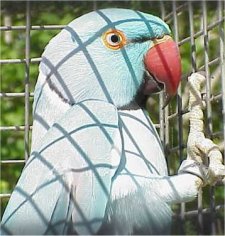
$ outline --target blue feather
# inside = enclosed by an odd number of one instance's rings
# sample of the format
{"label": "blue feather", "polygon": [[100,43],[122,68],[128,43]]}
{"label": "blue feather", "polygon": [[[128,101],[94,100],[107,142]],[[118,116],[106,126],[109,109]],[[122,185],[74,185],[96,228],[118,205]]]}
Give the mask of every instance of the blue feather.
{"label": "blue feather", "polygon": [[[170,34],[169,27],[159,18],[149,14],[126,9],[107,9],[91,12],[74,20],[49,42],[43,54],[39,69],[40,71],[34,94],[33,114],[34,118],[32,138],[32,153],[12,194],[2,220],[2,234],[94,234],[98,233],[111,234],[164,234],[169,232],[172,213],[169,204],[191,199],[197,195],[196,177],[186,174],[172,177],[168,176],[167,168],[162,146],[160,140],[152,122],[146,113],[137,103],[136,98],[142,87],[145,73],[145,67],[143,60],[155,37],[161,38],[166,34]],[[106,46],[103,37],[109,30],[118,30],[123,32],[126,42],[120,49],[116,50]],[[187,186],[182,185],[185,181]]]}

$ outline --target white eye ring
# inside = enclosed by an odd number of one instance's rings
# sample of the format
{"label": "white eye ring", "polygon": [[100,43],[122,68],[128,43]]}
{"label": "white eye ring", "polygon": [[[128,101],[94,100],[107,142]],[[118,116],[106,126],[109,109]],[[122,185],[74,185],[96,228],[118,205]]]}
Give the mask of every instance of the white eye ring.
{"label": "white eye ring", "polygon": [[123,47],[126,43],[126,38],[123,32],[119,30],[114,29],[110,29],[102,35],[103,43],[109,48],[115,50],[117,50]]}

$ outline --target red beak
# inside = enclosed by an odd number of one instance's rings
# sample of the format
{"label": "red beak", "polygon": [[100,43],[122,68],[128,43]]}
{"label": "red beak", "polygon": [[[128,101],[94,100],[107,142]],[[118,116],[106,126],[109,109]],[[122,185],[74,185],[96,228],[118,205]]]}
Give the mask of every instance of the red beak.
{"label": "red beak", "polygon": [[154,46],[150,48],[146,54],[144,61],[146,69],[154,78],[158,83],[164,84],[165,93],[165,97],[164,108],[168,104],[171,98],[176,94],[181,78],[181,61],[178,47],[176,43],[175,43],[170,36],[166,35],[162,39],[158,39],[154,40]]}

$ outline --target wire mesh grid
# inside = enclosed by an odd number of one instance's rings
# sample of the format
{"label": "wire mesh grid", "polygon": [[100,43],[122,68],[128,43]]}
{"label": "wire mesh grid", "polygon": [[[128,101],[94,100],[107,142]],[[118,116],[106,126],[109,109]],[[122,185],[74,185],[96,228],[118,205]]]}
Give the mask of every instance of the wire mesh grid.
{"label": "wire mesh grid", "polygon": [[[121,2],[116,4],[111,1],[99,2],[88,2],[85,6],[87,12],[98,8],[115,7],[119,3],[119,7],[133,8],[158,15],[170,25],[181,52],[183,71],[183,79],[176,98],[171,104],[163,110],[163,93],[149,99],[148,104],[153,105],[157,103],[160,109],[153,118],[165,148],[165,154],[168,163],[170,174],[176,174],[180,162],[186,157],[186,146],[188,131],[188,118],[186,82],[188,75],[192,72],[202,70],[206,72],[207,81],[205,93],[206,108],[205,112],[206,136],[214,140],[219,145],[220,149],[224,154],[225,120],[225,76],[224,53],[224,1],[211,2],[171,1],[167,2],[161,1],[140,1],[135,4],[129,1]],[[30,144],[30,133],[32,129],[32,118],[31,109],[33,98],[33,89],[38,74],[37,70],[44,44],[40,46],[39,54],[33,55],[33,43],[38,42],[34,33],[38,32],[40,37],[48,32],[53,32],[47,36],[48,40],[55,34],[65,27],[65,24],[51,23],[47,20],[34,25],[34,12],[41,11],[42,7],[37,8],[37,3],[31,2],[25,2],[22,10],[17,5],[10,14],[11,4],[2,5],[1,42],[9,47],[13,44],[12,35],[17,34],[14,38],[22,40],[24,52],[16,55],[25,55],[18,58],[13,57],[13,53],[7,55],[2,48],[1,54],[5,57],[0,59],[1,69],[1,106],[2,110],[1,119],[1,128],[2,145],[1,162],[2,178],[0,198],[3,209],[7,201],[25,162],[29,158]],[[224,185],[218,184],[213,187],[207,187],[200,191],[196,200],[192,202],[173,206],[174,214],[173,234],[224,234]],[[19,101],[24,116],[16,121],[4,120],[5,112],[9,112],[13,116],[17,108],[13,104]],[[18,149],[16,143],[23,146],[23,157],[9,151],[4,151],[4,145],[9,149]],[[12,14],[24,18],[24,24],[15,25],[9,20]],[[14,75],[15,86],[11,85],[10,80],[4,81],[6,77],[5,73],[11,70]],[[73,4],[74,9],[85,4],[78,1],[74,2],[63,2],[64,6]],[[17,76],[22,77],[17,73],[18,67],[23,67],[23,73],[24,81],[16,81]],[[23,83],[23,91],[14,90],[17,83]],[[13,184],[5,188],[4,184],[8,177]],[[15,169],[15,166],[19,166],[14,177],[10,176]],[[39,2],[40,6],[47,3]],[[72,21],[73,17],[66,22]]]}

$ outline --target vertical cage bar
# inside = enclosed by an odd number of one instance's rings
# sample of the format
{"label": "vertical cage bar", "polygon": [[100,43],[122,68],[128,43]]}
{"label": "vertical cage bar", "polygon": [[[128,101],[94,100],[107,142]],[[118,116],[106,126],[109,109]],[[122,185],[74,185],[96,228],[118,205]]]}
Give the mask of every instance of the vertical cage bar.
{"label": "vertical cage bar", "polygon": [[[183,134],[182,129],[183,131],[182,116],[182,103],[181,88],[181,84],[178,89],[177,103],[178,115],[178,138],[179,154],[179,158],[181,162],[183,158]],[[173,13],[174,31],[174,37],[177,44],[179,40],[178,29],[178,21],[176,11],[176,1],[173,1]]]}
{"label": "vertical cage bar", "polygon": [[95,0],[93,2],[93,10],[97,10],[97,1]]}
{"label": "vertical cage bar", "polygon": [[193,12],[193,6],[191,1],[189,1],[188,4],[189,18],[190,32],[191,48],[191,56],[192,68],[192,72],[195,72],[197,70],[196,55],[196,48],[194,36],[194,25],[193,21],[194,17]]}
{"label": "vertical cage bar", "polygon": [[[169,143],[169,120],[168,118],[169,114],[169,110],[168,106],[163,109],[162,108],[164,99],[164,95],[162,92],[160,95],[160,127],[163,127],[163,130],[160,130],[160,134],[161,140],[163,140],[164,147],[166,159],[169,164],[169,156],[167,152],[167,147]],[[160,6],[161,16],[164,21],[166,14],[164,2],[163,0],[160,0]],[[170,170],[168,167],[168,172],[170,175]]]}
{"label": "vertical cage bar", "polygon": [[206,78],[206,103],[207,121],[207,135],[210,137],[212,137],[212,109],[210,100],[211,94],[211,81],[209,69],[209,54],[208,56],[209,50],[209,43],[207,25],[207,10],[206,1],[203,0],[202,2],[203,20],[203,28],[204,46],[204,59]]}
{"label": "vertical cage bar", "polygon": [[[182,108],[182,99],[181,84],[178,89],[177,96],[177,102],[178,120],[178,148],[179,146],[178,152],[180,163],[182,162],[183,158],[183,127]],[[177,42],[178,44],[179,40],[178,23],[176,7],[177,7],[176,1],[174,0],[173,3],[172,7],[173,11],[173,17],[174,33],[174,37],[176,42]],[[185,218],[185,203],[181,203],[180,213],[181,217],[180,233],[183,234],[185,234],[184,224]]]}
{"label": "vertical cage bar", "polygon": [[[225,36],[224,31],[224,24],[223,15],[224,9],[223,2],[219,0],[218,1],[218,13],[219,19],[221,22],[219,25],[219,31],[220,49],[220,62],[221,74],[222,92],[222,105],[223,123],[223,135],[225,141],[225,53],[224,46],[225,42],[224,40]],[[223,142],[224,154],[224,163],[225,161],[225,142]]]}
{"label": "vertical cage bar", "polygon": [[[222,94],[222,107],[223,125],[223,140],[225,140],[225,65],[224,38],[224,21],[223,17],[224,7],[224,2],[219,0],[218,0],[217,4],[218,18],[220,22],[219,27],[219,45],[220,51],[219,49],[220,64],[221,74]],[[219,231],[216,227],[216,219],[215,221],[216,214],[215,210],[216,206],[215,197],[215,188],[213,188],[210,190],[214,192],[211,193],[211,206],[210,204],[211,212],[211,217],[213,218],[212,233],[210,234],[214,235],[219,232]],[[225,142],[223,142],[224,161],[225,163]],[[217,229],[217,233],[216,230]]]}
{"label": "vertical cage bar", "polygon": [[[197,71],[196,50],[196,48],[194,36],[194,24],[193,19],[194,21],[193,7],[193,3],[190,1],[188,4],[189,17],[190,33],[191,51],[192,73],[193,72]],[[198,234],[203,234],[203,223],[202,206],[202,189],[200,189],[198,193],[197,199],[198,211]]]}
{"label": "vertical cage bar", "polygon": [[160,6],[161,16],[164,21],[165,18],[165,10],[164,1],[160,0]]}
{"label": "vertical cage bar", "polygon": [[[212,132],[213,128],[212,127],[212,109],[210,100],[211,96],[211,79],[209,69],[209,42],[207,26],[207,5],[206,1],[202,1],[203,19],[203,26],[204,46],[204,59],[206,76],[207,80],[206,85],[206,102],[207,122],[207,130],[208,134],[207,134],[211,139],[212,137]],[[211,234],[214,235],[216,234],[215,215],[215,204],[214,187],[210,187],[209,191],[210,199],[210,208],[211,228]]]}
{"label": "vertical cage bar", "polygon": [[[165,113],[163,108],[164,96],[163,92],[160,92],[159,99],[159,107],[160,107],[159,111],[159,115],[160,131],[160,138],[163,144],[165,150]],[[161,18],[164,19],[165,15],[165,11],[164,4],[161,0],[160,3],[160,8],[161,14]],[[166,158],[167,160],[167,157]]]}
{"label": "vertical cage bar", "polygon": [[211,186],[209,190],[210,198],[210,209],[211,225],[211,235],[216,235],[216,213],[215,206],[216,208],[215,197],[215,187],[213,186]]}
{"label": "vertical cage bar", "polygon": [[[165,138],[164,138],[166,154],[168,160],[169,156],[168,153],[167,148],[169,144],[169,118],[168,120],[169,114],[169,106],[166,106],[164,109],[164,117],[165,121],[164,119],[165,125],[164,123],[165,127]],[[161,1],[161,8],[162,6],[161,10],[162,8],[163,20],[166,16],[166,13],[164,1]],[[168,173],[170,173],[169,167],[168,169]]]}
{"label": "vertical cage bar", "polygon": [[29,106],[30,84],[30,41],[30,27],[31,29],[30,3],[28,0],[26,3],[26,37],[25,56],[25,132],[24,136],[25,154],[25,160],[27,160],[29,156],[29,112],[30,104]]}
{"label": "vertical cage bar", "polygon": [[202,188],[200,188],[198,194],[197,200],[198,210],[198,234],[201,235],[203,234],[203,218],[202,207],[203,209],[202,202]]}

